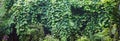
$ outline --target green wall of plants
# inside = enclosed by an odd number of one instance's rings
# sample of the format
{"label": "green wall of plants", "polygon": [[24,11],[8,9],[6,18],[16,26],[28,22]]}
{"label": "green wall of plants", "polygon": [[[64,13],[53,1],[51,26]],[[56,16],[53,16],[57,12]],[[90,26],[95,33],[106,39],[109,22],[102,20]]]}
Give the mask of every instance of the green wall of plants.
{"label": "green wall of plants", "polygon": [[[33,0],[4,0],[3,2],[2,0],[3,5],[0,10],[2,13],[0,11],[0,13],[2,16],[0,18],[2,22],[0,24],[0,34],[1,40],[5,41],[1,38],[5,36],[3,35],[7,35],[9,37],[8,40],[11,41],[19,40],[20,41],[116,41],[120,40],[119,38],[120,30],[119,25],[120,27],[120,22],[119,18],[120,14],[118,8],[120,2],[118,1],[120,0]],[[3,7],[5,8],[2,8]]]}

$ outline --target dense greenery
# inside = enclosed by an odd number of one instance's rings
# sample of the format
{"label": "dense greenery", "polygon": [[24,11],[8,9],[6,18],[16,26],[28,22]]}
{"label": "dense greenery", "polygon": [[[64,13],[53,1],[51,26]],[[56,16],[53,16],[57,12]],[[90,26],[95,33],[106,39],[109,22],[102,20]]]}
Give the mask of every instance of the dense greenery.
{"label": "dense greenery", "polygon": [[119,7],[120,1],[118,0],[33,0],[3,0],[5,1],[0,1],[3,4],[0,7],[0,39],[1,37],[0,41],[5,41],[4,37],[7,36],[8,38],[9,36],[8,41],[119,41],[120,39],[119,37],[120,33],[120,27],[119,29],[120,23],[119,25],[120,21],[119,19],[120,13]]}

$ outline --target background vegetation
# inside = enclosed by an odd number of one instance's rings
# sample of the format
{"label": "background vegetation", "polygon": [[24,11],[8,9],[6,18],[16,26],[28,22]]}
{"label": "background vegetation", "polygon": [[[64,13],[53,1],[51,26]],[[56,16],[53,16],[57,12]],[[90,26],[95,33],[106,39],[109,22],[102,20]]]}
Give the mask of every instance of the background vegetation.
{"label": "background vegetation", "polygon": [[120,22],[120,9],[119,4],[120,6],[120,1],[118,0],[1,0],[0,3],[0,41],[120,41]]}

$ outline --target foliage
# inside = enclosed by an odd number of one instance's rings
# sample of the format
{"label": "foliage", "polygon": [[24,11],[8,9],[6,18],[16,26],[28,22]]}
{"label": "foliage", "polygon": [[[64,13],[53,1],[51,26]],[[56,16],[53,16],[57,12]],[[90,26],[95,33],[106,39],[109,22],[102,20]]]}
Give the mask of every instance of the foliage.
{"label": "foliage", "polygon": [[59,41],[59,40],[54,38],[53,36],[47,35],[43,41]]}
{"label": "foliage", "polygon": [[[9,5],[11,6],[7,5],[5,6],[9,6],[5,8],[9,9],[8,8],[11,10],[5,12],[8,14],[5,14],[6,18],[5,16],[6,20],[10,20],[7,22],[10,22],[5,24],[10,25],[13,23],[17,23],[16,24],[15,28],[17,29],[17,34],[19,37],[20,41],[29,41],[30,40],[35,41],[33,40],[37,41],[37,39],[41,37],[41,39],[44,35],[44,33],[43,29],[42,24],[40,24],[36,19],[38,18],[35,18],[39,16],[39,12],[36,12],[37,11],[39,10],[35,10],[38,8],[34,7],[38,5],[34,4],[33,6],[33,3],[37,3],[38,2],[33,2],[30,4],[29,5],[30,2],[22,1],[21,3],[21,0],[17,0],[19,1],[15,1],[18,3],[12,4],[14,6]],[[9,4],[10,1],[6,1],[6,4]],[[26,2],[26,4],[22,4],[25,3]],[[35,11],[36,13],[34,13]],[[9,30],[11,30],[10,28]],[[11,17],[8,17],[9,16]]]}
{"label": "foliage", "polygon": [[[49,13],[50,17],[48,18],[47,18],[48,20],[51,16],[52,17],[49,21],[52,25],[51,24],[52,30],[53,35],[54,35],[59,38],[61,38],[61,41],[62,41],[62,38],[69,39],[64,41],[73,41],[75,40],[77,36],[85,35],[89,37],[91,39],[95,38],[92,36],[92,35],[96,33],[100,32],[105,28],[109,28],[111,24],[112,21],[111,18],[113,19],[112,16],[112,14],[108,14],[112,12],[112,10],[116,4],[114,1],[108,3],[104,3],[96,2],[97,3],[90,1],[76,1],[74,2],[73,0],[73,4],[72,4],[68,2],[68,4],[65,4],[65,1],[57,1],[59,2],[55,2],[57,3],[55,4],[60,3],[58,7],[56,8],[59,8],[60,11],[56,13],[55,14],[55,10],[53,10],[50,12],[54,11],[53,12],[52,14]],[[108,5],[112,3],[115,3],[111,5]],[[67,8],[63,10],[62,8]],[[85,3],[87,2],[90,4]],[[86,4],[81,4],[84,3]],[[50,8],[49,12],[50,10],[51,10]],[[70,12],[71,10],[71,14]],[[91,41],[93,41],[92,39]],[[63,4],[65,5],[62,5]],[[60,6],[61,5],[63,6]],[[54,20],[51,20],[52,19]]]}
{"label": "foliage", "polygon": [[[18,37],[19,35],[19,40],[22,41],[76,41],[110,41],[115,40],[117,41],[118,37],[118,34],[117,29],[119,26],[119,18],[116,17],[117,13],[115,15],[114,10],[115,9],[117,4],[116,0],[96,0],[98,1],[92,0],[33,0],[35,1],[29,0],[5,0],[3,4],[6,10],[3,17],[0,17],[1,18],[3,22],[0,28],[5,29],[7,29],[4,34],[6,34],[10,35],[10,33],[15,29],[11,29],[14,27],[10,26],[14,23],[16,24],[14,28],[15,28],[17,32],[16,33]],[[51,32],[47,32],[48,30],[49,31]],[[49,34],[50,34],[51,35],[47,35]],[[47,31],[45,31],[46,29]],[[113,34],[113,38],[112,36]]]}
{"label": "foliage", "polygon": [[79,40],[78,38],[77,41],[89,41],[91,40],[86,37],[87,36],[82,36]]}

